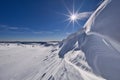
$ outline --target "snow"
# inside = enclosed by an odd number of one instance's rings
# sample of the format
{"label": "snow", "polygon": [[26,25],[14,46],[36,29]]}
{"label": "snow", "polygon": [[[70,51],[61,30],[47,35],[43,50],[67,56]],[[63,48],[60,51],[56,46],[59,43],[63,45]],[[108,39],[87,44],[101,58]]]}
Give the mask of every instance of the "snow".
{"label": "snow", "polygon": [[[118,49],[120,46],[120,44],[107,37],[97,33],[93,32],[90,32],[86,33],[83,31],[85,30],[81,31],[74,33],[71,37],[71,35],[66,39],[64,41],[63,46],[61,46],[59,54],[60,58],[62,56],[63,59],[65,59],[65,61],[76,69],[82,74],[83,74],[84,73],[85,75],[86,71],[84,72],[84,70],[80,70],[82,69],[78,68],[78,65],[73,65],[76,63],[71,63],[65,58],[67,58],[66,55],[68,55],[71,50],[73,52],[71,53],[73,57],[77,54],[74,53],[77,51],[82,51],[84,54],[85,55],[84,58],[86,62],[89,66],[89,71],[93,71],[91,72],[95,75],[91,77],[89,74],[89,72],[86,73],[88,74],[81,77],[85,80],[94,79],[92,80],[97,80],[101,79],[99,80],[105,79],[110,80],[120,80],[120,75],[119,77],[120,71],[120,66],[119,68],[120,64],[119,62],[120,60],[120,50]],[[80,62],[82,66],[86,63],[84,62]],[[99,77],[97,76],[101,76],[102,78],[103,79],[98,78]],[[75,58],[76,60],[78,56],[79,58],[81,57],[77,55],[77,57]],[[90,76],[89,78],[85,78],[86,76]],[[94,76],[97,77],[98,79],[94,78]],[[81,60],[77,60],[75,61],[79,61]]]}
{"label": "snow", "polygon": [[[99,80],[103,80],[105,79],[93,73],[91,68],[86,61],[85,54],[80,50],[74,49],[67,52],[67,54],[63,60],[63,58],[59,58],[59,56],[58,54],[61,49],[60,50],[59,46],[54,43],[49,46],[45,46],[43,43],[42,45],[37,43],[38,44],[20,44],[20,42],[18,46],[18,43],[1,43],[0,46],[0,80],[53,80],[69,80],[81,80],[91,80],[95,79]],[[74,46],[74,48],[77,48],[78,46],[78,42],[76,42]]]}
{"label": "snow", "polygon": [[[90,34],[92,35],[88,35],[86,38],[86,43],[82,48],[83,52],[85,53],[88,64],[91,66],[95,74],[98,74],[109,80],[119,80],[120,78],[119,76],[120,72],[120,66],[119,68],[120,64],[119,62],[120,58],[120,52],[115,49],[115,48],[113,47],[117,45],[112,46],[114,45],[110,44],[112,43],[112,40],[106,38],[106,40],[104,37],[104,39],[106,42],[106,43],[103,40],[103,37],[101,37],[95,34]],[[107,43],[107,45],[105,44]]]}
{"label": "snow", "polygon": [[94,21],[92,26],[91,29],[92,32],[96,32],[100,34],[104,35],[113,39],[119,42],[120,42],[120,34],[119,36],[120,32],[119,34],[120,26],[120,16],[119,18],[120,14],[120,10],[119,7],[120,1],[118,0],[108,0],[111,1],[97,16]]}
{"label": "snow", "polygon": [[26,77],[34,74],[37,73],[40,68],[44,66],[41,66],[41,64],[44,58],[47,58],[45,57],[49,55],[47,54],[50,54],[50,51],[54,48],[52,47],[45,47],[42,45],[38,46],[37,44],[34,48],[33,45],[23,45],[19,46],[16,44],[11,44],[8,46],[5,45],[4,47],[3,43],[0,47],[0,80],[21,80]]}

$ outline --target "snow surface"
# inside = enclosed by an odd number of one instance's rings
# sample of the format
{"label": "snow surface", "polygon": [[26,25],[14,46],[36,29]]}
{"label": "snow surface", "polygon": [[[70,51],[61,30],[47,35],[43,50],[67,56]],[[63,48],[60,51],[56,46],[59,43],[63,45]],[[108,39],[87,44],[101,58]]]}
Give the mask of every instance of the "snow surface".
{"label": "snow surface", "polygon": [[[54,42],[54,46],[52,45],[48,46],[36,44],[19,44],[18,46],[18,43],[1,43],[0,46],[0,80],[105,80],[99,76],[95,75],[92,71],[91,67],[87,64],[85,56],[83,52],[81,51],[75,51],[73,50],[69,51],[64,59],[63,58],[59,58],[58,54],[60,49],[59,48]],[[78,45],[77,43],[76,46]]]}
{"label": "snow surface", "polygon": [[[120,58],[120,52],[119,48],[120,48],[119,44],[109,38],[94,32],[85,33],[84,29],[71,35],[60,43],[51,43],[39,44],[38,43],[34,44],[6,43],[0,43],[0,80],[120,80],[120,75],[119,77],[120,71],[120,62],[119,64]],[[47,45],[46,47],[46,44],[50,44],[49,46]],[[61,46],[57,45],[61,43]]]}
{"label": "snow surface", "polygon": [[[85,65],[83,65],[86,63],[87,64],[87,69],[89,71],[92,73],[93,73],[95,77],[94,78],[93,76],[88,78],[86,78],[84,77],[87,76],[88,77],[89,73],[87,73],[87,75],[83,72],[79,71],[82,69],[79,68],[77,69],[81,74],[84,73],[85,76],[83,77],[81,77],[85,80],[99,80],[100,79],[101,80],[100,78],[98,79],[96,79],[95,76],[96,77],[98,78],[98,76],[100,76],[105,79],[110,80],[120,80],[120,62],[119,64],[120,58],[120,44],[115,41],[114,41],[111,39],[102,35],[98,34],[99,33],[90,32],[86,34],[83,29],[83,31],[81,31],[73,34],[77,34],[75,35],[70,36],[65,40],[64,41],[63,46],[62,46],[60,51],[59,54],[60,57],[66,60],[67,57],[65,56],[72,50],[73,50],[73,54],[72,56],[76,55],[75,54],[75,51],[82,51],[85,56],[83,58],[86,62],[83,64],[79,64],[85,67],[86,67]],[[74,63],[69,65],[75,66],[73,64],[76,64]],[[79,66],[78,65],[74,67],[74,68]],[[77,60],[75,61],[79,61],[81,60]],[[80,56],[76,56],[79,57],[80,59]],[[68,60],[67,63],[69,63]],[[76,46],[77,43],[77,48]],[[77,59],[76,57],[75,59]],[[92,78],[94,79],[91,79]]]}
{"label": "snow surface", "polygon": [[[21,45],[15,44],[9,44],[3,43],[1,44],[0,45],[0,80],[29,80],[31,79],[37,74],[41,71],[42,73],[42,70],[46,70],[43,68],[45,68],[49,65],[48,63],[52,63],[52,60],[51,60],[44,62],[46,60],[50,57],[54,56],[53,52],[51,55],[51,51],[53,51],[57,48],[54,48],[54,46],[45,47],[44,45],[33,44],[29,45],[19,44]],[[46,65],[47,63],[47,66]]]}

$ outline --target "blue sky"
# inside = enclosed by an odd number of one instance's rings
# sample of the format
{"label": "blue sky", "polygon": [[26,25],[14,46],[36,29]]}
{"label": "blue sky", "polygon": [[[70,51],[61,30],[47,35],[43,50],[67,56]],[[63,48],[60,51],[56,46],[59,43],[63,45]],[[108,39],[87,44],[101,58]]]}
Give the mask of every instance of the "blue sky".
{"label": "blue sky", "polygon": [[79,13],[86,12],[91,12],[95,10],[99,5],[101,1],[102,0],[0,0],[0,41],[17,41],[42,41],[57,40],[61,40],[70,34],[80,29],[84,24],[88,17],[85,18],[81,20],[78,20],[79,24],[76,23],[74,26],[74,29],[72,23],[68,25],[69,21],[65,21],[68,17],[63,14],[69,14],[67,10],[67,7],[71,12],[73,9],[73,2],[74,4],[74,9],[77,10],[79,9]]}

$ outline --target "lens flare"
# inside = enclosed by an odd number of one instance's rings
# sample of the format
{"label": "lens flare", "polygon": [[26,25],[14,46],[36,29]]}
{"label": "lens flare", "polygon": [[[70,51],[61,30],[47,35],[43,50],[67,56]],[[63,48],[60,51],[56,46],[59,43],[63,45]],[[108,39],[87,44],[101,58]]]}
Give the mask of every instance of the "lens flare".
{"label": "lens flare", "polygon": [[73,21],[77,20],[77,15],[76,14],[72,14],[70,17],[71,21]]}
{"label": "lens flare", "polygon": [[80,8],[76,9],[75,10],[74,0],[73,2],[72,9],[69,9],[65,4],[66,10],[69,12],[66,14],[62,14],[67,17],[65,20],[65,22],[68,21],[67,28],[71,23],[72,25],[74,30],[75,23],[78,25],[80,25],[78,21],[79,21],[79,16],[80,18],[79,13]]}

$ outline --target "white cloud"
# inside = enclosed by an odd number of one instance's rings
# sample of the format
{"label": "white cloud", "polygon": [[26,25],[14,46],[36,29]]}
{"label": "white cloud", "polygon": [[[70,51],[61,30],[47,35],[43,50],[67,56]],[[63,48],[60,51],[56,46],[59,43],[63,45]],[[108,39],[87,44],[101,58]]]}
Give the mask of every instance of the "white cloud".
{"label": "white cloud", "polygon": [[26,27],[14,27],[6,25],[0,25],[0,32],[8,31],[16,33],[23,33],[27,32],[35,34],[51,34],[55,32],[55,31],[59,31],[58,30],[52,31],[36,31]]}
{"label": "white cloud", "polygon": [[82,12],[78,14],[78,19],[81,20],[89,17],[93,12]]}
{"label": "white cloud", "polygon": [[55,32],[49,31],[33,31],[34,34],[51,34]]}
{"label": "white cloud", "polygon": [[60,29],[56,29],[53,31],[58,32],[60,31]]}
{"label": "white cloud", "polygon": [[0,28],[5,28],[10,27],[8,25],[4,25],[0,24]]}
{"label": "white cloud", "polygon": [[34,34],[42,34],[42,32],[40,31],[33,31]]}
{"label": "white cloud", "polygon": [[9,27],[8,29],[16,30],[20,28],[17,27]]}
{"label": "white cloud", "polygon": [[31,32],[31,30],[29,28],[25,27],[26,28],[22,27],[11,26],[5,25],[0,25],[0,30],[1,32],[6,31],[19,32],[25,32],[23,31]]}
{"label": "white cloud", "polygon": [[70,32],[66,32],[66,36],[67,35],[73,34]]}

